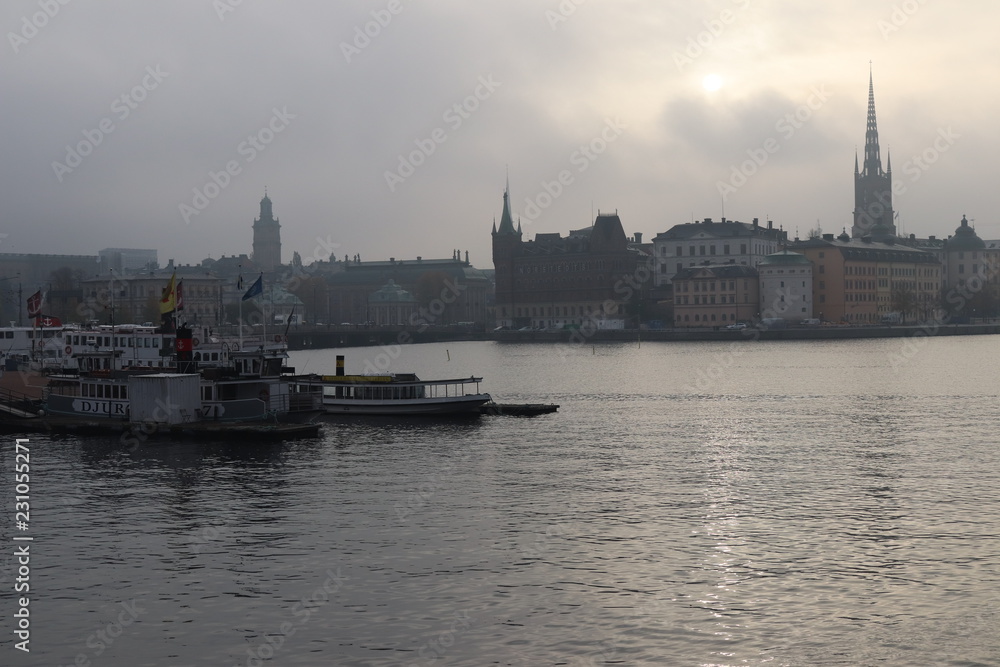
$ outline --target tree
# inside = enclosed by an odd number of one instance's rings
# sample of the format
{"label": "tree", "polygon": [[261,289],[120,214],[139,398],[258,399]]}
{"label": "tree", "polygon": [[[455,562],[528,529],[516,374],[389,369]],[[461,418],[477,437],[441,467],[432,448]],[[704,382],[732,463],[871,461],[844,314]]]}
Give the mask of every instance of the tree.
{"label": "tree", "polygon": [[901,319],[900,324],[905,323],[907,315],[912,314],[917,306],[917,301],[916,296],[912,290],[906,287],[895,287],[892,291],[890,301],[890,308],[895,312],[899,312]]}
{"label": "tree", "polygon": [[321,320],[327,311],[327,283],[321,276],[315,275],[295,281],[296,285],[289,291],[301,300],[305,308],[304,319],[314,323]]}

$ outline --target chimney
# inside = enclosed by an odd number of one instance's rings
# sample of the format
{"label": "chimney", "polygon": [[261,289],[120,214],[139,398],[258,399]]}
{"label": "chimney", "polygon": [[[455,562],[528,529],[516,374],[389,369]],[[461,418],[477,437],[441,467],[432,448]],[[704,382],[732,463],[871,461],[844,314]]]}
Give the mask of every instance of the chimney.
{"label": "chimney", "polygon": [[936,240],[936,236],[935,235],[931,235],[927,238],[932,241]]}
{"label": "chimney", "polygon": [[759,227],[759,222],[758,218],[754,218],[753,221],[753,227],[755,228]]}
{"label": "chimney", "polygon": [[834,234],[830,233],[823,233],[822,236],[823,240],[828,241],[833,241],[834,239]]}
{"label": "chimney", "polygon": [[637,244],[641,244],[642,242],[642,233],[637,231],[634,235],[635,243]]}
{"label": "chimney", "polygon": [[773,221],[769,220],[767,222],[767,229],[771,230],[772,228],[773,230]]}
{"label": "chimney", "polygon": [[723,216],[721,219],[721,223],[725,223],[726,222],[726,218]]}
{"label": "chimney", "polygon": [[710,224],[712,223],[712,219],[709,217],[710,218],[705,218],[703,221],[704,224]]}

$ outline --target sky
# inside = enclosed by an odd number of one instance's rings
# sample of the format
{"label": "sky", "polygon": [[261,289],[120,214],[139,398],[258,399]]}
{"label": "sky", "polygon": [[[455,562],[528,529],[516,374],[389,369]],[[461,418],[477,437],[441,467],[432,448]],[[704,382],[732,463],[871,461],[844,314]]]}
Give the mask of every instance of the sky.
{"label": "sky", "polygon": [[854,156],[864,147],[869,73],[873,76],[882,159],[891,154],[898,226],[904,234],[948,236],[966,214],[983,238],[1000,239],[993,165],[1000,148],[1000,40],[994,38],[1000,4],[981,0],[947,4],[936,0],[843,0],[833,3],[769,0],[666,1],[662,0],[309,1],[227,0],[7,0],[0,6],[2,115],[0,252],[94,254],[106,247],[157,248],[161,265],[251,252],[253,222],[266,187],[281,225],[284,262],[297,250],[305,262],[359,254],[362,260],[450,257],[457,248],[480,268],[492,268],[490,233],[506,183],[526,237],[587,227],[597,212],[618,211],[628,235],[641,232],[647,240],[679,223],[703,219],[772,220],[792,236],[851,229]]}

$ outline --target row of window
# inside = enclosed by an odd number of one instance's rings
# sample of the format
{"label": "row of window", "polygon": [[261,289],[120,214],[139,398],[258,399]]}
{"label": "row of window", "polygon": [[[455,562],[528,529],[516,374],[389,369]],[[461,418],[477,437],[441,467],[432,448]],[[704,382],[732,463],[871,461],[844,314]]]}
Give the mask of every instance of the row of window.
{"label": "row of window", "polygon": [[[706,296],[697,296],[689,297],[685,296],[678,296],[676,301],[677,305],[716,305],[716,295]],[[718,304],[736,304],[736,296],[732,294],[728,295],[718,295]],[[743,303],[749,303],[748,294],[744,294],[744,299]],[[689,304],[689,298],[691,299]]]}
{"label": "row of window", "polygon": [[696,314],[693,315],[693,320],[691,314],[677,315],[676,318],[676,322],[714,322],[718,321],[727,322],[737,322],[736,314],[729,313],[727,318],[727,313],[720,314],[717,320],[717,315],[713,313],[704,315]]}
{"label": "row of window", "polygon": [[85,397],[113,399],[127,399],[127,386],[116,384],[84,383],[81,386],[81,395]]}
{"label": "row of window", "polygon": [[[714,256],[718,254],[717,251],[718,246],[714,244],[692,244],[688,246],[688,256],[693,256],[697,255],[704,256]],[[777,247],[776,243],[764,244],[757,243],[753,245],[753,250],[757,255],[774,251]],[[676,245],[674,257],[680,257],[684,256],[684,247],[681,245]],[[731,255],[731,248],[730,244],[722,244],[722,255]],[[746,243],[741,243],[739,247],[739,255],[746,255],[748,246]],[[660,247],[660,255],[664,257],[668,256],[667,252],[668,248],[664,245]]]}
{"label": "row of window", "polygon": [[[596,270],[604,270],[605,266],[605,260],[598,260],[594,262],[562,262],[547,264],[517,265],[517,274],[549,273],[576,272]],[[612,263],[612,269],[621,269],[624,265],[622,260],[614,260]]]}
{"label": "row of window", "polygon": [[[134,347],[139,348],[160,348],[160,336],[145,336],[135,337],[100,335],[72,334],[64,336],[64,340],[67,345],[74,346],[95,345],[101,347],[112,347],[112,339],[116,348]],[[164,345],[168,347],[172,345],[173,337],[164,338]]]}
{"label": "row of window", "polygon": [[[716,281],[677,281],[675,288],[677,293],[696,292],[734,291],[737,289],[735,280],[725,281],[720,280],[718,283],[718,290],[716,290]],[[742,289],[745,291],[749,289],[749,280],[743,280]]]}

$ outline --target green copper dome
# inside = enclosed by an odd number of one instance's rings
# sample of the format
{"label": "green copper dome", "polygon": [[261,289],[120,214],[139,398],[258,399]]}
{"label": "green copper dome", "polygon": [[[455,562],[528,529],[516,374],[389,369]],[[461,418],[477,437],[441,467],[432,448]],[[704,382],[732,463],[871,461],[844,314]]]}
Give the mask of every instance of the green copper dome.
{"label": "green copper dome", "polygon": [[986,245],[984,241],[978,236],[973,228],[969,226],[968,221],[964,214],[960,225],[956,230],[954,236],[947,240],[946,247],[947,251],[964,251],[968,250],[972,251],[985,249]]}

